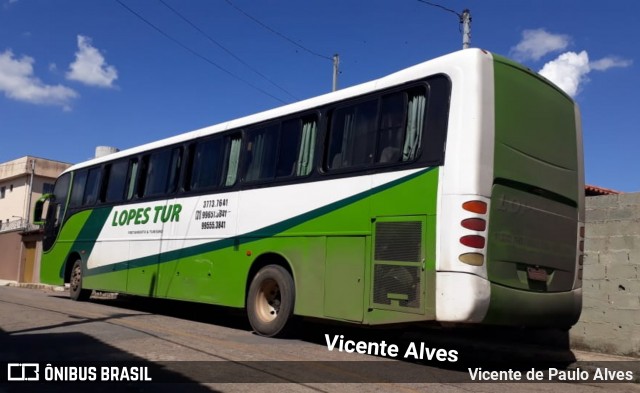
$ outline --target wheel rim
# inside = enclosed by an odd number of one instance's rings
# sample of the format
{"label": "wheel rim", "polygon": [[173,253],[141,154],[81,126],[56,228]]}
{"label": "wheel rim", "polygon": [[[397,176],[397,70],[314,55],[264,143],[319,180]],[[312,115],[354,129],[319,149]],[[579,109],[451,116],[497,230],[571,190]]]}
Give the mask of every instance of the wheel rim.
{"label": "wheel rim", "polygon": [[277,318],[277,316],[280,310],[281,300],[281,296],[279,286],[275,280],[270,279],[262,282],[259,290],[256,295],[256,314],[259,319],[264,322],[270,322]]}
{"label": "wheel rim", "polygon": [[76,265],[73,270],[72,273],[70,281],[70,286],[73,292],[79,290],[81,284],[82,272],[81,267],[80,265]]}

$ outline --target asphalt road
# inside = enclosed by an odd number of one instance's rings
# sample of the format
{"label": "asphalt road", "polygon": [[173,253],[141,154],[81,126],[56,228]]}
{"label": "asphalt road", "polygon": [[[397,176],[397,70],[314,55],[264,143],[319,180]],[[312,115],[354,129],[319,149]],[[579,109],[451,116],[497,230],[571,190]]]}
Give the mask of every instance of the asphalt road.
{"label": "asphalt road", "polygon": [[[0,368],[8,367],[7,362],[41,363],[40,375],[44,375],[44,364],[51,364],[54,368],[84,370],[109,366],[146,367],[153,381],[113,383],[84,382],[0,383],[0,392],[46,391],[126,392],[207,391],[350,392],[383,392],[387,391],[480,392],[508,391],[519,392],[640,392],[639,383],[577,382],[571,379],[613,370],[632,370],[634,380],[640,375],[639,362],[568,350],[567,333],[496,329],[483,329],[407,326],[390,329],[371,329],[301,320],[293,336],[287,339],[268,339],[253,334],[242,312],[219,307],[119,296],[94,296],[90,302],[72,302],[66,292],[5,286],[0,288]],[[362,352],[384,351],[387,357],[339,351],[340,342],[359,342]],[[503,371],[502,375],[482,373],[485,378],[504,378],[511,382],[472,382],[471,374],[489,370]],[[545,372],[541,382],[512,382],[520,371],[520,381],[528,381],[527,370]],[[569,379],[562,382],[547,382],[548,373],[558,369],[556,379]],[[328,350],[334,340],[336,348]]]}

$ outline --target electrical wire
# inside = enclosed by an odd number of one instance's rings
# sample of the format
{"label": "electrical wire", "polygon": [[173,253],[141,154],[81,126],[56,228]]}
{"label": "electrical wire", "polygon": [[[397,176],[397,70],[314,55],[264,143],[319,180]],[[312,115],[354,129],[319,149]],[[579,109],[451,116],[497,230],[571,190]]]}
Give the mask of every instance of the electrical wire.
{"label": "electrical wire", "polygon": [[252,88],[284,104],[288,103],[244,79],[221,66],[215,62],[194,50],[168,34],[122,2],[121,0],[114,0],[119,4],[146,24],[171,41],[185,50],[204,61],[230,76],[242,82]]}
{"label": "electrical wire", "polygon": [[214,39],[182,14],[168,4],[163,0],[157,0],[166,7],[185,22],[188,24],[214,44],[224,51],[239,62],[264,79],[270,83],[275,87],[287,94],[293,99],[298,100],[294,95],[284,88],[269,78],[236,55],[230,50]]}
{"label": "electrical wire", "polygon": [[438,4],[434,3],[424,0],[418,0],[418,1],[434,7],[440,8],[444,10],[452,13],[456,15],[460,18],[462,18],[462,15],[457,12],[453,10]]}
{"label": "electrical wire", "polygon": [[311,54],[324,59],[328,60],[333,61],[334,58],[323,55],[312,50],[298,43],[281,33],[270,27],[234,4],[231,0],[225,0],[228,4],[241,13],[253,21],[272,33],[278,36],[294,45],[303,50]]}
{"label": "electrical wire", "polygon": [[456,11],[443,6],[439,4],[433,3],[429,1],[423,0],[416,0],[418,1],[425,4],[429,5],[433,7],[439,8],[445,11],[455,14],[459,19],[459,30],[462,34],[462,27],[464,16]]}

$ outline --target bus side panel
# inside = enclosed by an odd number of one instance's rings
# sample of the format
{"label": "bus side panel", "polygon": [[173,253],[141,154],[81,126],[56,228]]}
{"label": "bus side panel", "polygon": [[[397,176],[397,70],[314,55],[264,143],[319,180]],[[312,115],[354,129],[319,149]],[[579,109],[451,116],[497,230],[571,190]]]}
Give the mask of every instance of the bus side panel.
{"label": "bus side panel", "polygon": [[57,285],[62,285],[65,281],[64,275],[66,262],[70,254],[75,251],[79,253],[83,250],[79,245],[81,239],[92,241],[91,235],[86,229],[93,227],[92,222],[95,218],[96,214],[91,210],[86,210],[81,212],[74,214],[64,223],[61,229],[56,241],[51,249],[42,255],[40,271],[40,279],[42,283]]}

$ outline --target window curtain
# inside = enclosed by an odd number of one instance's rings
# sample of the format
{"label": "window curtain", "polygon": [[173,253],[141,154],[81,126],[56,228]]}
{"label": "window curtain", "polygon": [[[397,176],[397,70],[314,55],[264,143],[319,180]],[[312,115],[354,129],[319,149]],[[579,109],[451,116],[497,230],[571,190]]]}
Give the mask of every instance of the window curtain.
{"label": "window curtain", "polygon": [[234,184],[236,180],[239,162],[239,156],[241,144],[241,138],[237,137],[232,139],[230,149],[228,167],[227,174],[225,184],[225,186],[230,186]]}
{"label": "window curtain", "polygon": [[317,126],[316,121],[310,121],[303,124],[302,134],[299,155],[296,165],[296,175],[301,176],[308,175],[311,171],[314,155],[314,143],[316,138]]}
{"label": "window curtain", "polygon": [[351,149],[352,151],[355,135],[355,115],[352,113],[345,113],[344,119],[342,137],[342,141],[339,152],[333,157],[331,169],[338,169],[348,166],[351,158]]}
{"label": "window curtain", "polygon": [[264,156],[265,132],[258,132],[253,139],[252,143],[251,154],[251,161],[248,168],[245,180],[249,181],[258,180],[260,177],[262,167],[262,163]]}
{"label": "window curtain", "polygon": [[405,140],[404,144],[402,161],[409,161],[415,159],[419,148],[421,144],[422,133],[424,122],[424,114],[426,103],[426,97],[422,95],[415,95],[409,99],[408,107],[407,126]]}

